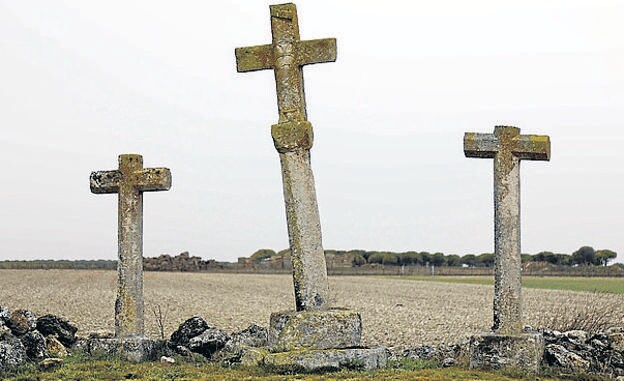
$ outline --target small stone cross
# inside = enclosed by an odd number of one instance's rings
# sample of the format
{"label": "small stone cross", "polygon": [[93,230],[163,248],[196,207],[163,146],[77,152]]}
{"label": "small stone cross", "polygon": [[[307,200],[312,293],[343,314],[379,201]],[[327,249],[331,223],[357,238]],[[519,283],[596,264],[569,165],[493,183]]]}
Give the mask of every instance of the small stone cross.
{"label": "small stone cross", "polygon": [[493,134],[473,133],[466,133],[464,137],[464,150],[466,157],[487,158],[494,158],[495,258],[495,287],[493,332],[501,334],[516,334],[521,332],[522,326],[520,223],[520,160],[550,160],[550,140],[548,136],[534,135],[520,135],[520,128],[505,126],[496,126]]}
{"label": "small stone cross", "polygon": [[91,172],[90,183],[91,192],[96,194],[113,193],[118,193],[118,284],[117,297],[115,305],[115,336],[120,338],[144,336],[143,264],[143,192],[150,191],[165,191],[171,188],[171,174],[168,168],[143,168],[143,159],[141,155],[131,154],[119,155],[119,170]]}

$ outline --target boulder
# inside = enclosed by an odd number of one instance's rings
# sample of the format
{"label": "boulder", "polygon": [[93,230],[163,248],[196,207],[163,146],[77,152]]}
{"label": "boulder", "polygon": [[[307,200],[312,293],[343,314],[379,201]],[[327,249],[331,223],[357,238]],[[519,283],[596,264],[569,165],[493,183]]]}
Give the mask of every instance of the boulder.
{"label": "boulder", "polygon": [[64,360],[60,358],[47,358],[38,363],[40,370],[48,371],[56,368],[61,366],[62,365]]}
{"label": "boulder", "polygon": [[437,354],[436,348],[432,345],[427,344],[411,349],[407,349],[403,351],[403,357],[406,357],[412,359],[428,360],[433,358]]}
{"label": "boulder", "polygon": [[232,334],[231,340],[229,340],[221,350],[211,356],[213,360],[222,362],[226,365],[241,363],[243,358],[250,358],[247,354],[247,352],[253,351],[257,348],[261,348],[266,346],[268,333],[266,328],[254,324],[239,332]]}
{"label": "boulder", "polygon": [[6,336],[13,336],[12,332],[11,331],[6,325],[1,325],[0,323],[0,340],[1,340]]}
{"label": "boulder", "polygon": [[46,339],[47,344],[46,347],[47,351],[50,356],[59,358],[63,358],[68,356],[68,352],[64,345],[54,336],[48,336]]}
{"label": "boulder", "polygon": [[563,336],[567,338],[572,344],[580,345],[584,344],[587,340],[588,336],[588,332],[581,330],[571,330],[563,333]]}
{"label": "boulder", "polygon": [[583,371],[588,370],[590,366],[590,362],[579,355],[565,348],[564,346],[556,344],[549,344],[545,346],[544,355],[544,359],[549,365],[562,367],[568,369],[578,371],[582,370]]}
{"label": "boulder", "polygon": [[5,336],[1,342],[0,340],[0,373],[5,369],[16,366],[24,364],[28,358],[26,353],[26,349],[20,340],[13,336]]}
{"label": "boulder", "polygon": [[624,332],[609,332],[606,336],[610,347],[614,350],[622,352],[624,352]]}
{"label": "boulder", "polygon": [[28,358],[32,360],[36,360],[41,359],[47,356],[47,351],[46,340],[44,336],[36,330],[26,332],[20,339],[25,348]]}
{"label": "boulder", "polygon": [[53,315],[45,315],[36,320],[36,327],[38,331],[47,336],[50,335],[55,335],[62,344],[67,347],[71,347],[77,340],[76,333],[79,329],[65,320]]}
{"label": "boulder", "polygon": [[36,329],[36,318],[34,314],[30,311],[22,309],[19,309],[12,312],[11,316],[7,322],[7,326],[11,329],[12,333],[19,336],[23,335],[32,330]]}
{"label": "boulder", "polygon": [[248,346],[249,347],[263,347],[267,345],[268,332],[266,328],[254,324],[239,332],[232,334],[231,341],[232,344]]}
{"label": "boulder", "polygon": [[11,313],[8,307],[0,306],[0,326],[5,325],[8,321],[10,319]]}
{"label": "boulder", "polygon": [[190,318],[180,325],[176,331],[172,333],[171,338],[171,342],[175,345],[188,346],[191,339],[201,334],[208,329],[211,328],[204,319],[198,316],[195,316]]}
{"label": "boulder", "polygon": [[170,365],[174,365],[176,362],[174,358],[165,356],[161,356],[160,361],[161,364]]}
{"label": "boulder", "polygon": [[207,357],[211,357],[212,354],[222,349],[231,338],[226,332],[215,328],[209,328],[199,335],[194,337],[189,340],[189,349],[194,352],[199,353]]}

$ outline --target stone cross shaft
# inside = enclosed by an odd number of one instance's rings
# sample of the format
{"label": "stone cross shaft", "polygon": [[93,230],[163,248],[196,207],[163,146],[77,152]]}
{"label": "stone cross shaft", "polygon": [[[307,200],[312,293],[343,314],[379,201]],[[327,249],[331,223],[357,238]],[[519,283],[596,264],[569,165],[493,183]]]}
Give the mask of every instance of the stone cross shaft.
{"label": "stone cross shaft", "polygon": [[522,324],[520,221],[520,160],[550,160],[550,140],[548,136],[534,135],[520,135],[520,128],[496,125],[493,134],[473,133],[466,133],[464,137],[464,150],[466,157],[487,158],[494,158],[495,258],[495,287],[493,332],[501,334],[516,334],[521,332]]}
{"label": "stone cross shaft", "polygon": [[280,155],[287,219],[297,311],[324,309],[328,307],[329,291],[314,179],[310,163],[310,151],[313,141],[312,125],[307,119],[303,82],[302,65],[336,61],[336,39],[326,39],[301,41],[299,35],[298,20],[295,4],[270,5],[272,40],[271,45],[265,45],[237,48],[235,52],[238,72],[273,69],[275,78],[279,116],[278,123],[272,126],[271,132],[275,147]]}
{"label": "stone cross shaft", "polygon": [[115,336],[120,338],[144,336],[143,264],[143,192],[150,191],[165,191],[171,188],[171,174],[168,168],[143,168],[143,159],[141,155],[129,154],[119,155],[119,170],[91,172],[90,183],[91,192],[96,194],[113,193],[118,193],[118,282],[117,297],[115,305]]}

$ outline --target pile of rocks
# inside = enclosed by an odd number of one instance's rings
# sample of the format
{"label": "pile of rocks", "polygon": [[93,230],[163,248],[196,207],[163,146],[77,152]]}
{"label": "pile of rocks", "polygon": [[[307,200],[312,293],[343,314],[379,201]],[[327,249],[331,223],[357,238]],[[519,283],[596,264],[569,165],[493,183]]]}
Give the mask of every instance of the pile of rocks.
{"label": "pile of rocks", "polygon": [[194,316],[182,323],[176,331],[172,333],[168,346],[172,350],[176,353],[188,357],[192,356],[193,353],[200,354],[210,360],[222,362],[229,365],[242,362],[245,354],[267,345],[267,329],[256,325],[252,325],[245,329],[236,333],[230,334],[220,329],[210,326],[205,320],[198,316]]}
{"label": "pile of rocks", "polygon": [[624,327],[610,328],[604,332],[591,335],[581,330],[574,330],[563,332],[552,330],[544,330],[543,333],[546,345],[544,355],[544,362],[548,365],[567,369],[573,372],[584,372],[599,373],[614,376],[624,376]]}
{"label": "pile of rocks", "polygon": [[78,329],[67,321],[53,315],[46,315],[38,318],[30,311],[22,309],[11,311],[7,308],[0,306],[0,372],[8,368],[18,366],[30,361],[41,361],[41,365],[60,363],[68,354],[68,349],[77,342],[76,333]]}

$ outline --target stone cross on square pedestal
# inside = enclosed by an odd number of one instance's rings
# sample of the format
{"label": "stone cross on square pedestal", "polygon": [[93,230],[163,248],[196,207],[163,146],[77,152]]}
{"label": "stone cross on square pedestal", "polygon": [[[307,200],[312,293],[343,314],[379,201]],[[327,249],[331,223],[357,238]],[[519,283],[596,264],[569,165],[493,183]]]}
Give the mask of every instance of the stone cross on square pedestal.
{"label": "stone cross on square pedestal", "polygon": [[381,347],[372,349],[360,347],[362,328],[361,315],[355,311],[330,307],[329,287],[314,180],[310,162],[310,151],[313,141],[312,125],[307,119],[303,82],[302,65],[336,61],[336,40],[332,38],[306,41],[300,41],[296,6],[292,4],[270,5],[272,44],[235,49],[238,72],[243,72],[268,69],[273,69],[275,78],[279,118],[277,123],[270,128],[275,147],[280,157],[295,293],[295,311],[272,312],[269,323],[268,344],[271,352],[263,357],[261,363],[270,367],[316,371],[340,365],[345,367],[354,366],[365,369],[369,369],[386,366],[387,352]]}
{"label": "stone cross on square pedestal", "polygon": [[464,137],[464,150],[466,157],[483,158],[490,158],[494,160],[494,183],[495,275],[492,334],[488,334],[474,338],[476,344],[471,346],[471,367],[490,368],[519,366],[531,370],[537,371],[543,352],[543,338],[538,333],[523,333],[522,308],[520,210],[520,160],[541,160],[548,161],[550,157],[550,140],[548,136],[536,135],[520,135],[520,128],[505,126],[496,126],[493,134],[475,133],[466,133]]}
{"label": "stone cross on square pedestal", "polygon": [[464,137],[464,150],[466,157],[485,158],[494,158],[495,259],[495,287],[493,331],[501,333],[516,333],[522,330],[521,280],[520,217],[520,160],[550,160],[550,141],[548,136],[530,135],[520,135],[520,129],[515,127],[496,126],[493,134],[473,133],[466,133]]}
{"label": "stone cross on square pedestal", "polygon": [[152,191],[165,191],[171,188],[171,174],[168,168],[143,168],[143,159],[141,155],[131,154],[119,155],[119,170],[91,172],[90,183],[91,192],[97,194],[118,193],[118,284],[117,297],[115,305],[115,337],[121,338],[144,337],[143,264],[143,192]]}

